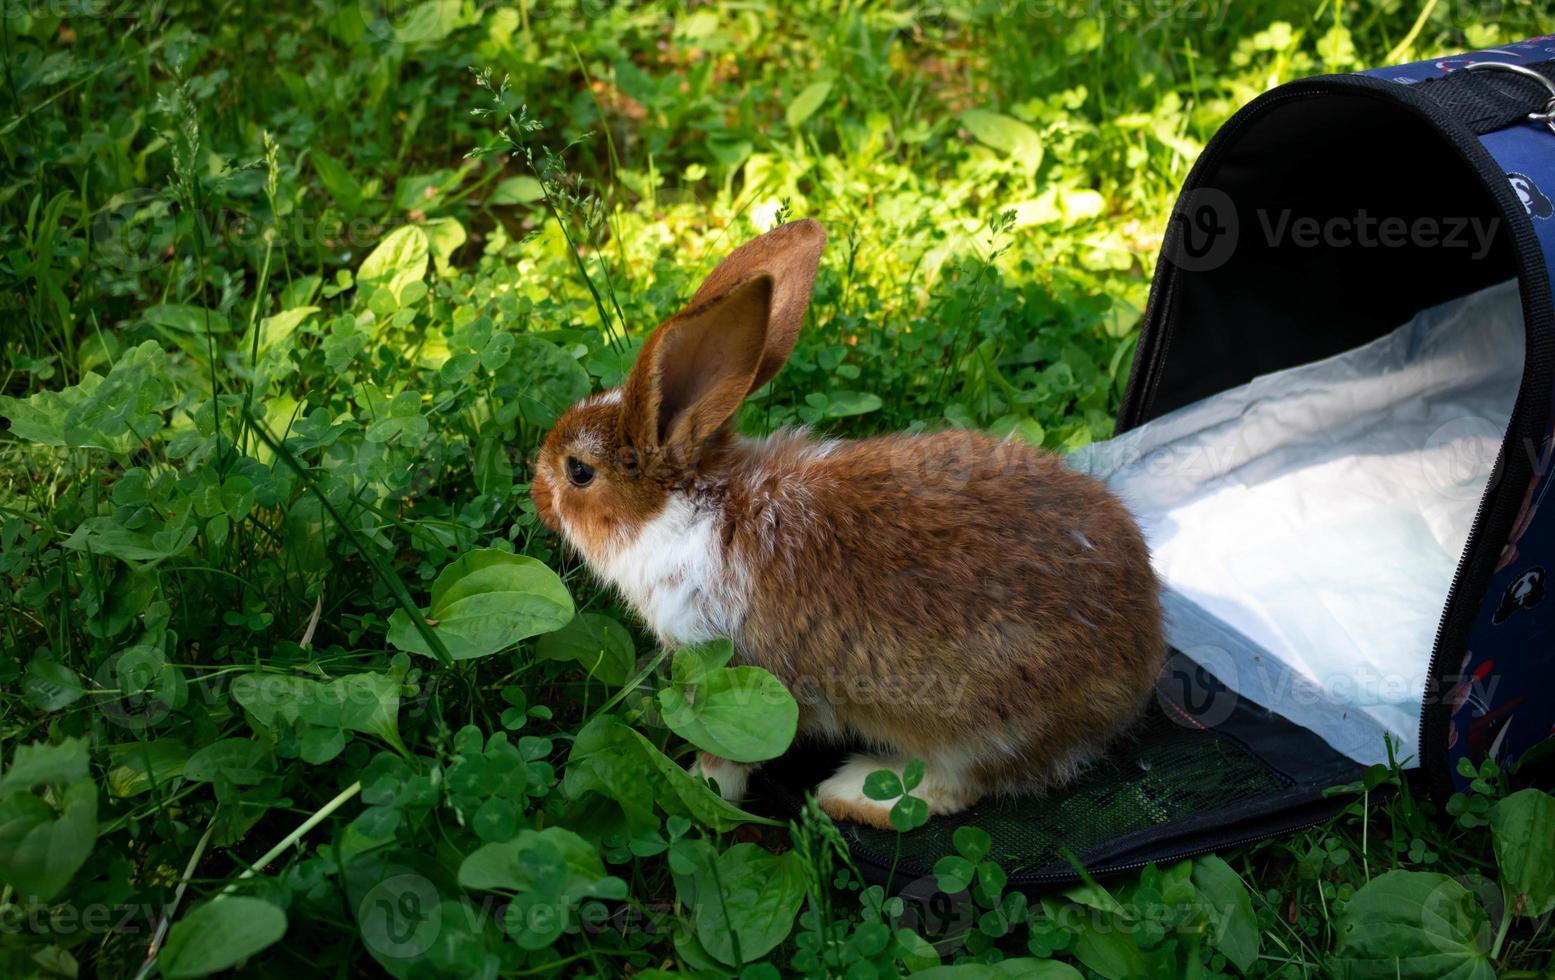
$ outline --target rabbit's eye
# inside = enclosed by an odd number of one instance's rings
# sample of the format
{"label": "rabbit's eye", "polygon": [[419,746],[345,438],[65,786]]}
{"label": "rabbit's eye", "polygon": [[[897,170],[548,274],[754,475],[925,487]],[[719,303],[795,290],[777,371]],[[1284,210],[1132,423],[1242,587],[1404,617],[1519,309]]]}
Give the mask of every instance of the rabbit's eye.
{"label": "rabbit's eye", "polygon": [[581,487],[587,486],[594,479],[595,471],[593,467],[574,457],[569,456],[565,462],[566,472],[569,480],[574,486]]}

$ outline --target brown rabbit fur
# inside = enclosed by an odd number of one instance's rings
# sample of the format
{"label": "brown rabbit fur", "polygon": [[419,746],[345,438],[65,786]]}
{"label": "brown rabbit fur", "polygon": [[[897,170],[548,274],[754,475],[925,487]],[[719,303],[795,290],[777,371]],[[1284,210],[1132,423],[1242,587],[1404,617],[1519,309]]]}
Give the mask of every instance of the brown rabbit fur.
{"label": "brown rabbit fur", "polygon": [[[926,776],[916,792],[936,814],[956,813],[989,792],[1037,792],[1070,779],[1138,714],[1166,657],[1157,584],[1143,538],[1125,508],[1098,482],[1035,447],[963,431],[819,441],[788,429],[759,440],[739,437],[731,422],[741,401],[776,374],[794,347],[826,236],[818,222],[785,225],[737,249],[715,270],[686,307],[650,335],[623,387],[587,398],[565,414],[549,435],[538,459],[531,491],[542,521],[562,534],[598,575],[615,585],[666,646],[730,636],[740,661],[765,667],[785,683],[800,703],[802,734],[863,740],[874,750],[851,758],[816,791],[828,814],[887,828],[891,802],[870,801],[861,791],[865,774],[922,758]],[[699,765],[731,799],[740,797],[750,767],[703,756]]]}

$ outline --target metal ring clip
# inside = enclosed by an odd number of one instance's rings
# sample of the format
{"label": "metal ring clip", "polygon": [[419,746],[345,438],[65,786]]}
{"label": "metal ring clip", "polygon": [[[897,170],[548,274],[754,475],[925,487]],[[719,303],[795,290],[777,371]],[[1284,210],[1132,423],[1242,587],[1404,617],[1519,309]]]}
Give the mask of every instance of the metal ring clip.
{"label": "metal ring clip", "polygon": [[1506,71],[1537,82],[1549,92],[1550,96],[1542,111],[1531,112],[1526,116],[1526,120],[1533,123],[1542,123],[1548,126],[1555,132],[1555,82],[1541,74],[1521,65],[1504,62],[1485,61],[1469,63],[1462,70],[1469,71],[1491,69]]}

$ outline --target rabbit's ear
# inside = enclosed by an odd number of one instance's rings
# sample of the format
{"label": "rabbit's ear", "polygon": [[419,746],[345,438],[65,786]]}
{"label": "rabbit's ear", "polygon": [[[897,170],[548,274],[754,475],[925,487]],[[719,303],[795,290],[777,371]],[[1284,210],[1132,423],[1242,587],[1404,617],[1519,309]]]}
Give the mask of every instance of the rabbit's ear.
{"label": "rabbit's ear", "polygon": [[720,263],[698,289],[690,304],[694,307],[725,292],[738,282],[755,275],[766,274],[772,278],[772,298],[763,356],[751,386],[752,391],[764,385],[778,373],[793,349],[808,306],[821,255],[827,239],[823,226],[812,218],[780,226],[740,246]]}
{"label": "rabbit's ear", "polygon": [[648,449],[672,446],[693,456],[695,448],[725,424],[749,392],[764,356],[774,283],[770,275],[760,274],[742,280],[711,300],[693,304],[660,325],[645,342],[623,387],[623,419],[633,443]]}
{"label": "rabbit's ear", "polygon": [[624,385],[624,420],[633,441],[646,448],[673,445],[690,451],[728,422],[744,398],[775,376],[791,352],[804,317],[826,235],[819,223],[809,219],[780,227],[736,249],[707,277],[685,309],[659,326],[645,343]]}

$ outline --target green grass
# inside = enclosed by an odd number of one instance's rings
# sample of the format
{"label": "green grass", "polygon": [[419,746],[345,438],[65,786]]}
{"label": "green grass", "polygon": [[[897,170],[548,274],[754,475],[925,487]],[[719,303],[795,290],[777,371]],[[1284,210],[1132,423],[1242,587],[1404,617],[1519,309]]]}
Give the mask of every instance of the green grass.
{"label": "green grass", "polygon": [[[842,435],[957,424],[1015,433],[1061,452],[1110,434],[1174,188],[1218,124],[1253,95],[1290,78],[1428,56],[1541,33],[1533,6],[1450,0],[944,3],[400,2],[0,1],[0,396],[0,743],[0,970],[5,976],[136,975],[203,975],[239,964],[242,975],[557,976],[681,972],[874,976],[965,960],[1017,959],[1031,976],[1395,976],[1394,964],[1361,963],[1347,923],[1375,935],[1389,912],[1431,895],[1443,926],[1399,943],[1464,941],[1447,954],[1464,977],[1551,970],[1549,812],[1487,771],[1444,821],[1406,790],[1300,835],[1033,900],[1009,893],[969,833],[938,884],[973,883],[974,912],[928,945],[934,923],[859,881],[826,818],[812,811],[793,828],[750,824],[677,773],[691,748],[661,713],[695,666],[663,657],[537,523],[526,490],[537,441],[569,400],[620,379],[644,333],[681,303],[721,254],[784,216],[821,218],[832,234],[807,328],[786,370],[741,416],[750,432],[801,421]],[[455,616],[428,594],[475,561],[515,602],[490,638],[453,647],[427,621]],[[1492,848],[1486,821],[1545,829],[1542,852],[1524,831]],[[1402,976],[1439,976],[1441,960],[1400,966]]]}

